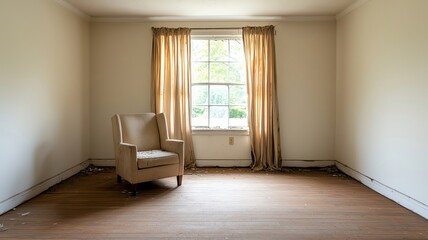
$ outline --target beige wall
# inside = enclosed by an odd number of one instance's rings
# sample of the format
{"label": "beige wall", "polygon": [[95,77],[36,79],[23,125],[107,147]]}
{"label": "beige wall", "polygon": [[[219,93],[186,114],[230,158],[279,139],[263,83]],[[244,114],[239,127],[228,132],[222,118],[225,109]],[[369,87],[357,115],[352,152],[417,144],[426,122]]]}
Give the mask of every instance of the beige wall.
{"label": "beige wall", "polygon": [[[91,26],[91,159],[112,159],[114,155],[112,142],[110,117],[115,113],[138,112],[150,111],[150,86],[151,26],[161,26],[176,27],[180,26],[195,27],[239,27],[249,25],[260,25],[275,24],[277,29],[276,42],[280,114],[283,159],[324,160],[334,160],[335,116],[335,21],[308,22],[283,22],[279,23],[255,22],[178,22],[174,23],[162,22],[121,23],[115,22],[93,22]],[[248,136],[230,133],[222,135],[199,134],[194,136],[196,159],[250,159]],[[235,146],[227,145],[229,136],[235,136]],[[206,151],[206,146],[210,146],[210,151]],[[238,154],[229,154],[232,150]]]}
{"label": "beige wall", "polygon": [[0,7],[0,143],[1,149],[0,166],[0,203],[54,176],[88,159],[89,153],[89,24],[54,1],[48,0],[29,1],[25,0],[0,0]]}
{"label": "beige wall", "polygon": [[337,160],[355,170],[428,206],[428,159],[428,35],[428,0],[372,0],[339,20],[337,26]]}
{"label": "beige wall", "polygon": [[96,159],[110,159],[114,158],[111,123],[110,118],[117,113],[129,113],[150,112],[150,68],[151,46],[151,26],[144,23],[92,23],[91,28],[91,158]]}
{"label": "beige wall", "polygon": [[284,22],[277,27],[276,48],[279,104],[280,110],[280,122],[283,159],[312,160],[334,160],[335,124],[335,40],[336,33],[335,22]]}

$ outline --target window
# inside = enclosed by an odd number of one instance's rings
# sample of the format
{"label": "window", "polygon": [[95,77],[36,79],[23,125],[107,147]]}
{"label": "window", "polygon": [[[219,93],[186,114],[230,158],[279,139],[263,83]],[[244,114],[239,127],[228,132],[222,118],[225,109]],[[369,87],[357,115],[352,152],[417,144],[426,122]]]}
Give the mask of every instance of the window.
{"label": "window", "polygon": [[192,37],[191,47],[192,46],[192,129],[243,129],[247,128],[247,95],[245,73],[245,66],[242,39],[240,36],[232,37],[218,37]]}

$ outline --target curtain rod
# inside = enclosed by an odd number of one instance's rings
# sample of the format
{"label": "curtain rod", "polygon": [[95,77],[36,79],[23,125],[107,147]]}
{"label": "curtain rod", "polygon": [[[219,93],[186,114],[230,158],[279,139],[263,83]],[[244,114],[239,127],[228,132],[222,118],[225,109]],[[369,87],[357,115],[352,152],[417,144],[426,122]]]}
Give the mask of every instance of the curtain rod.
{"label": "curtain rod", "polygon": [[243,28],[241,27],[219,27],[221,28],[216,27],[214,28],[189,28],[192,30],[240,30]]}

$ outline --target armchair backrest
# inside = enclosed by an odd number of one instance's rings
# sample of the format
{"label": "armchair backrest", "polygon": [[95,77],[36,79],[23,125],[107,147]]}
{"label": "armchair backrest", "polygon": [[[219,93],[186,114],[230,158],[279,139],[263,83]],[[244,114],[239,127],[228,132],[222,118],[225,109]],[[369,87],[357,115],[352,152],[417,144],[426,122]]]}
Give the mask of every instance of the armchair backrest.
{"label": "armchair backrest", "polygon": [[150,150],[161,149],[160,142],[159,130],[156,115],[153,113],[145,113],[141,114],[117,114],[112,117],[113,131],[115,148],[116,149],[120,143],[127,143],[132,144],[137,146],[138,151],[143,151]]}

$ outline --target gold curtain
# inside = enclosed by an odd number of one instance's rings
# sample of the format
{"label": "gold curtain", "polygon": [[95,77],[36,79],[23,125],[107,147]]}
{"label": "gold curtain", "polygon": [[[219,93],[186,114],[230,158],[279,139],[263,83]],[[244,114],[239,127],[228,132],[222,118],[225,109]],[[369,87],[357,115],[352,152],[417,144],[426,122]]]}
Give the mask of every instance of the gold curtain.
{"label": "gold curtain", "polygon": [[248,117],[252,156],[253,158],[252,169],[257,170],[267,169],[270,170],[280,170],[282,163],[280,140],[279,115],[278,110],[276,75],[275,50],[274,37],[275,33],[274,26],[267,26],[263,27],[244,27],[242,33],[246,64],[248,100]]}
{"label": "gold curtain", "polygon": [[172,138],[184,140],[185,144],[185,166],[194,166],[195,162],[191,131],[190,116],[190,88],[191,68],[190,59],[191,53],[190,44],[191,42],[190,29],[186,28],[180,28],[176,29],[168,28],[152,28],[153,32],[151,73],[152,89],[151,104],[153,112],[158,113],[164,112],[168,121],[169,135]]}

